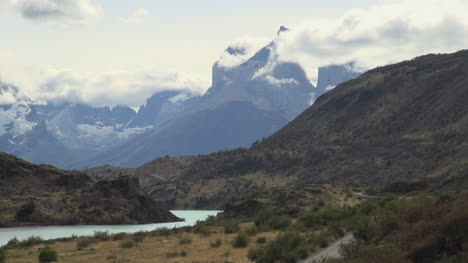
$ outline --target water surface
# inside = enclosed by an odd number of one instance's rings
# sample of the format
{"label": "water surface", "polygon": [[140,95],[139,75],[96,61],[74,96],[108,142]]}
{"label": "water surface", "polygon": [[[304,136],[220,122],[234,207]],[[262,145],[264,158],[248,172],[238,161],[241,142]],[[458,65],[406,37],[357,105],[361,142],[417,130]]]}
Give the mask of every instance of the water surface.
{"label": "water surface", "polygon": [[15,237],[21,240],[33,236],[38,236],[46,240],[51,239],[69,237],[74,235],[81,236],[88,236],[93,235],[95,231],[106,231],[110,233],[121,233],[119,232],[132,233],[142,231],[150,231],[162,228],[172,228],[186,226],[192,226],[198,221],[207,219],[210,216],[214,216],[222,211],[204,210],[172,210],[171,212],[179,218],[186,219],[182,222],[164,223],[151,224],[131,225],[92,225],[70,226],[57,226],[35,227],[24,227],[0,228],[0,246],[4,245],[11,239]]}

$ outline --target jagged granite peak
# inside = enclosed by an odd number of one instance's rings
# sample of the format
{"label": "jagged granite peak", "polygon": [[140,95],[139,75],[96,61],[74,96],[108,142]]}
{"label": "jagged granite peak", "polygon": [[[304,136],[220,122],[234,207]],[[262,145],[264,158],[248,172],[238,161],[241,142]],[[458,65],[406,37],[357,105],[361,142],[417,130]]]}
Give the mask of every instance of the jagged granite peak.
{"label": "jagged granite peak", "polygon": [[277,31],[277,35],[279,35],[283,32],[287,32],[291,30],[289,29],[284,26],[280,26],[279,30]]}
{"label": "jagged granite peak", "polygon": [[128,127],[144,127],[160,125],[175,118],[193,105],[197,100],[199,96],[187,90],[164,90],[155,93],[148,99],[144,105],[141,105],[135,117],[129,122]]}
{"label": "jagged granite peak", "polygon": [[355,62],[351,62],[341,65],[336,64],[324,66],[319,67],[318,71],[317,88],[317,93],[324,93],[332,89],[338,85],[344,82],[357,77],[362,74],[365,70],[357,66]]}

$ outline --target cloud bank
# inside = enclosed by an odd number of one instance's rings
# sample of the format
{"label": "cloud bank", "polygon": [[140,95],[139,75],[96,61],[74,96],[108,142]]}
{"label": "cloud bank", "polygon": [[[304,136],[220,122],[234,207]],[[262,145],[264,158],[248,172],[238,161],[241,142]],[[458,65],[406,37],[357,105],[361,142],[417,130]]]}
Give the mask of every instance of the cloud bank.
{"label": "cloud bank", "polygon": [[143,8],[138,8],[140,9],[135,10],[135,12],[130,16],[126,18],[122,19],[122,22],[126,24],[141,24],[150,19],[151,18],[151,14],[147,10]]}
{"label": "cloud bank", "polygon": [[100,18],[102,14],[102,9],[89,0],[8,0],[10,5],[10,8],[20,13],[24,18],[39,22],[49,23],[66,24],[86,23],[94,21]]}
{"label": "cloud bank", "polygon": [[95,106],[103,106],[126,105],[135,108],[143,104],[146,99],[158,91],[167,90],[174,90],[185,89],[197,94],[204,92],[209,85],[201,78],[195,75],[173,72],[163,73],[150,70],[144,70],[132,72],[126,71],[122,71],[95,73],[79,73],[70,71],[48,70],[40,87],[29,92],[35,101],[59,102],[66,101],[74,103],[86,103]]}
{"label": "cloud bank", "polygon": [[357,66],[365,68],[371,68],[411,58],[428,53],[446,53],[468,48],[468,1],[464,0],[386,0],[366,9],[359,9],[351,10],[335,21],[308,22],[297,27],[293,27],[291,31],[281,33],[278,37],[268,66],[283,61],[291,61],[300,63],[307,72],[310,79],[314,82],[317,77],[317,70],[319,66],[334,64],[344,64],[354,60]]}

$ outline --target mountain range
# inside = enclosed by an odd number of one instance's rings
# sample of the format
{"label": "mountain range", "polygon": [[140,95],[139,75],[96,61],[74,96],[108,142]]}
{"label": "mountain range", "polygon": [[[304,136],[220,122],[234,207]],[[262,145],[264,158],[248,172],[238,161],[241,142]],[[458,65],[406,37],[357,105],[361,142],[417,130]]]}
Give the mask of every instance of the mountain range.
{"label": "mountain range", "polygon": [[[308,79],[303,68],[299,64],[288,62],[280,62],[270,66],[271,61],[275,55],[276,39],[241,64],[229,67],[222,65],[219,61],[214,64],[212,71],[212,86],[202,95],[195,94],[187,90],[166,90],[155,93],[137,112],[127,106],[103,107],[94,107],[85,104],[59,103],[50,102],[45,105],[36,105],[32,100],[18,96],[18,90],[14,85],[1,84],[1,94],[16,98],[14,103],[0,105],[0,150],[18,156],[34,163],[47,163],[63,168],[84,168],[109,164],[127,167],[136,167],[155,158],[168,155],[172,156],[195,155],[249,146],[253,143],[271,135],[292,120],[312,104],[317,97],[342,82],[357,77],[360,73],[353,64],[325,66],[319,69],[318,86],[314,87]],[[224,53],[233,56],[244,54],[244,49],[229,46]],[[268,74],[258,74],[266,68],[270,68]],[[278,34],[288,29],[281,27]]]}
{"label": "mountain range", "polygon": [[371,70],[352,80],[346,82],[319,97],[315,103],[291,122],[268,138],[248,149],[238,149],[205,155],[173,158],[159,158],[134,169],[123,170],[115,167],[102,167],[87,172],[96,175],[105,174],[109,176],[121,173],[138,176],[144,188],[159,204],[168,207],[221,208],[229,199],[255,192],[289,188],[307,184],[329,184],[373,188],[379,191],[401,192],[415,190],[462,190],[468,187],[468,108],[466,103],[468,96],[468,50],[452,54],[428,55]]}

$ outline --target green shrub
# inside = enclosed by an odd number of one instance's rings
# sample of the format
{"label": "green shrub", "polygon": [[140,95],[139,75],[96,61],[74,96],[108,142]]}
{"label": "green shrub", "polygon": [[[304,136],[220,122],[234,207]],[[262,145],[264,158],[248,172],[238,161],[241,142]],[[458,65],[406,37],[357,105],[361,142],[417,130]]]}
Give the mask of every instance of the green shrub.
{"label": "green shrub", "polygon": [[257,234],[259,230],[258,229],[256,225],[252,225],[248,227],[244,230],[245,234],[247,234],[249,236],[253,236]]}
{"label": "green shrub", "polygon": [[192,243],[192,239],[185,237],[187,238],[182,238],[179,240],[179,244],[182,245],[190,244]]}
{"label": "green shrub", "polygon": [[249,240],[248,236],[244,233],[239,233],[234,239],[232,243],[233,247],[238,248],[243,248],[247,247]]}
{"label": "green shrub", "polygon": [[210,236],[212,233],[211,229],[208,227],[200,225],[196,225],[193,229],[193,232],[204,236]]}
{"label": "green shrub", "polygon": [[5,263],[6,261],[7,256],[7,252],[6,249],[4,249],[0,248],[0,263]]}
{"label": "green shrub", "polygon": [[268,224],[273,216],[273,214],[271,210],[262,210],[262,211],[258,213],[256,217],[254,222],[257,227]]}
{"label": "green shrub", "polygon": [[288,217],[283,215],[281,216],[277,216],[273,217],[269,223],[269,226],[273,229],[278,230],[283,229],[287,227],[291,224],[291,219]]}
{"label": "green shrub", "polygon": [[166,253],[166,257],[170,258],[179,257],[185,257],[187,256],[187,252],[183,250],[179,252],[178,251],[170,252]]}
{"label": "green shrub", "polygon": [[10,239],[5,246],[5,247],[10,248],[14,248],[18,247],[20,241],[15,237],[11,239]]}
{"label": "green shrub", "polygon": [[134,242],[139,243],[143,242],[144,238],[145,240],[146,234],[145,232],[137,232],[132,234],[131,238]]}
{"label": "green shrub", "polygon": [[56,251],[52,248],[48,246],[47,246],[43,248],[42,248],[40,252],[38,257],[39,259],[39,263],[44,263],[57,262],[58,260],[58,255]]}
{"label": "green shrub", "polygon": [[293,233],[289,232],[284,234],[280,234],[276,239],[271,241],[264,247],[259,247],[249,252],[249,259],[254,259],[258,263],[281,262],[297,262],[298,260],[306,258],[308,255],[307,242],[297,233]]}
{"label": "green shrub", "polygon": [[19,241],[16,245],[16,247],[24,248],[27,247],[35,246],[43,243],[44,241],[41,237],[35,236],[31,236],[25,240]]}
{"label": "green shrub", "polygon": [[259,237],[258,239],[257,237],[256,243],[259,244],[266,244],[267,242],[267,241],[266,237]]}
{"label": "green shrub", "polygon": [[131,248],[135,246],[135,244],[133,240],[130,240],[129,239],[121,241],[120,246],[122,248]]}
{"label": "green shrub", "polygon": [[236,222],[229,222],[225,224],[224,225],[224,233],[227,234],[238,233],[240,230],[239,224]]}
{"label": "green shrub", "polygon": [[76,245],[78,249],[82,249],[88,247],[94,243],[95,243],[95,240],[88,238],[79,238],[76,243]]}
{"label": "green shrub", "polygon": [[125,233],[117,233],[112,235],[112,240],[116,241],[125,239],[127,236],[127,234]]}
{"label": "green shrub", "polygon": [[22,205],[17,211],[15,216],[18,221],[30,221],[33,214],[35,210],[36,209],[35,204],[33,201],[29,201],[28,203]]}
{"label": "green shrub", "polygon": [[221,246],[222,244],[221,238],[220,240],[219,238],[217,239],[213,242],[210,243],[210,245],[212,248],[216,248]]}
{"label": "green shrub", "polygon": [[95,231],[93,237],[95,239],[97,239],[101,241],[106,241],[110,240],[110,236],[108,232],[106,231]]}

